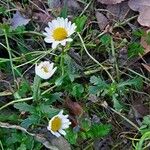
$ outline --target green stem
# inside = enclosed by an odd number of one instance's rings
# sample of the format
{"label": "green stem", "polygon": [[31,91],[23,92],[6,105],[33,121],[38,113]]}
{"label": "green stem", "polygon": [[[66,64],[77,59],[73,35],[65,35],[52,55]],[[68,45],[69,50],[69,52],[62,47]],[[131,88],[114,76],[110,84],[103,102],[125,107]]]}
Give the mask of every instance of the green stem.
{"label": "green stem", "polygon": [[114,66],[116,70],[117,79],[119,82],[120,79],[119,70],[116,57],[115,52],[114,44],[113,39],[112,37],[111,40],[111,45],[112,55],[114,62]]}
{"label": "green stem", "polygon": [[145,133],[141,138],[138,144],[137,149],[138,150],[142,150],[144,148],[142,148],[144,141],[150,139],[150,131],[149,131]]}
{"label": "green stem", "polygon": [[116,82],[115,81],[111,75],[104,66],[100,63],[91,55],[90,54],[87,49],[81,36],[79,32],[77,32],[78,35],[80,39],[84,49],[88,56],[97,64],[104,70],[105,70],[105,71],[108,75],[112,81],[112,82]]}
{"label": "green stem", "polygon": [[0,139],[0,145],[2,150],[4,150],[4,148]]}
{"label": "green stem", "polygon": [[39,88],[41,81],[41,79],[37,74],[34,79],[33,88],[33,99],[34,101],[38,101],[39,100],[40,88],[40,86]]}
{"label": "green stem", "polygon": [[7,34],[5,30],[4,29],[5,41],[6,39],[7,50],[9,55],[10,63],[12,71],[14,82],[15,80],[15,72],[14,71],[12,58],[11,51],[8,40]]}
{"label": "green stem", "polygon": [[28,97],[30,98],[26,98],[10,101],[12,102],[7,103],[7,104],[2,106],[1,108],[0,106],[0,111],[8,106],[18,102],[28,101],[33,99],[33,97]]}
{"label": "green stem", "polygon": [[62,52],[60,60],[60,64],[62,72],[62,77],[64,74],[64,52]]}

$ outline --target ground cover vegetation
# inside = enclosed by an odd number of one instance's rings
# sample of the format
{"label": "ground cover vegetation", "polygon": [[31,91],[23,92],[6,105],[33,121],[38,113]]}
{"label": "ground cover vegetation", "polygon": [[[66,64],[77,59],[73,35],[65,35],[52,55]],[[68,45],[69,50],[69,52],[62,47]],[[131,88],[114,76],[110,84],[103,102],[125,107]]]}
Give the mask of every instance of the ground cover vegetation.
{"label": "ground cover vegetation", "polygon": [[150,60],[150,18],[149,14],[150,8],[149,0],[19,0],[0,0],[0,149],[5,150],[41,150],[45,149],[58,150],[134,150],[148,150],[150,147]]}

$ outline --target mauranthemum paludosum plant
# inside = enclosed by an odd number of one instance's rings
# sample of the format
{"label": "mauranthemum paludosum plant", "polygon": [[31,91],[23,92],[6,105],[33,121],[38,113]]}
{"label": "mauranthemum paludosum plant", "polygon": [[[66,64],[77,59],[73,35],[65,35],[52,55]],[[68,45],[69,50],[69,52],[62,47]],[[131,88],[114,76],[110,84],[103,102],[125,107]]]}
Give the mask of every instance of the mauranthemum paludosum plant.
{"label": "mauranthemum paludosum plant", "polygon": [[36,64],[35,69],[36,76],[37,74],[40,78],[44,79],[48,79],[53,75],[57,68],[58,67],[52,68],[54,67],[54,63],[50,63],[49,61],[44,61],[39,64]]}
{"label": "mauranthemum paludosum plant", "polygon": [[65,46],[67,42],[71,42],[73,40],[70,36],[75,32],[76,26],[74,23],[72,25],[71,21],[68,21],[68,18],[65,19],[61,17],[56,18],[58,19],[52,20],[52,21],[48,23],[48,27],[45,28],[45,31],[47,32],[42,33],[46,36],[44,40],[47,43],[52,43],[52,48],[54,49],[56,48],[58,44],[60,44],[64,46]]}
{"label": "mauranthemum paludosum plant", "polygon": [[48,125],[47,128],[51,133],[57,137],[59,137],[62,135],[60,134],[65,135],[66,135],[66,131],[65,133],[64,129],[67,129],[71,123],[68,118],[68,115],[63,115],[63,110],[61,110],[58,115],[55,116],[50,120]]}

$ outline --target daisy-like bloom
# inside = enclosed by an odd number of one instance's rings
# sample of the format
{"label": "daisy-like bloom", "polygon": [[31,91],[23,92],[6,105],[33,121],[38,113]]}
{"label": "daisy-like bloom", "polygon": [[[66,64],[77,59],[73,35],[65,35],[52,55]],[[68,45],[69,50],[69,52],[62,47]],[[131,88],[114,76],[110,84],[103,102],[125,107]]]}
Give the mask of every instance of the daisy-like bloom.
{"label": "daisy-like bloom", "polygon": [[54,116],[49,122],[48,126],[47,127],[48,130],[52,132],[51,133],[57,137],[59,137],[62,135],[60,134],[65,135],[66,135],[66,131],[65,133],[64,129],[67,129],[71,123],[68,118],[68,115],[63,115],[63,111],[64,110],[60,111],[58,115]]}
{"label": "daisy-like bloom", "polygon": [[68,18],[65,19],[61,17],[56,18],[58,19],[53,20],[50,22],[48,24],[49,27],[46,27],[45,30],[47,32],[42,33],[46,36],[44,40],[45,40],[46,43],[52,43],[52,48],[54,49],[56,48],[58,44],[60,44],[64,46],[65,46],[67,42],[71,42],[72,40],[73,39],[69,37],[75,32],[76,26],[74,23],[72,25],[70,21],[68,21]]}
{"label": "daisy-like bloom", "polygon": [[57,68],[58,67],[53,68],[54,64],[55,63],[51,63],[49,61],[45,61],[41,62],[38,66],[36,63],[35,70],[36,75],[37,75],[43,79],[48,79],[53,75]]}

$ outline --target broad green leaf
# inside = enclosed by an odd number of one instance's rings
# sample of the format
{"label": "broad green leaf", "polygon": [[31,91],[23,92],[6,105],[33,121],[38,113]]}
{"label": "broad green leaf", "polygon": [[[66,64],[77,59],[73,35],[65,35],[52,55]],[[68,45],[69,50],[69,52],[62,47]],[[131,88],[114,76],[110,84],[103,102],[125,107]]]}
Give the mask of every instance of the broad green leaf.
{"label": "broad green leaf", "polygon": [[110,133],[111,127],[110,125],[102,124],[95,124],[93,125],[92,125],[89,131],[87,131],[86,135],[87,133],[87,137],[92,138],[98,138],[103,137],[107,135],[108,135],[109,131]]}
{"label": "broad green leaf", "polygon": [[31,125],[35,125],[39,123],[39,118],[40,120],[39,116],[31,115],[29,117],[22,121],[21,126],[25,128],[27,128]]}
{"label": "broad green leaf", "polygon": [[134,42],[132,43],[130,43],[128,47],[128,57],[131,58],[139,56],[139,54],[143,54],[144,52],[144,47],[139,44],[140,43]]}
{"label": "broad green leaf", "polygon": [[82,31],[84,27],[87,20],[87,16],[83,15],[84,16],[78,17],[74,20],[76,21],[74,21],[77,27],[77,31],[80,32]]}
{"label": "broad green leaf", "polygon": [[24,102],[20,103],[18,103],[14,104],[14,107],[20,111],[21,113],[21,111],[30,112],[30,113],[35,111],[35,108],[31,105],[28,104]]}
{"label": "broad green leaf", "polygon": [[69,142],[71,144],[76,144],[77,138],[78,136],[76,132],[72,132],[74,131],[71,129],[67,129],[66,132],[66,136],[65,137]]}

